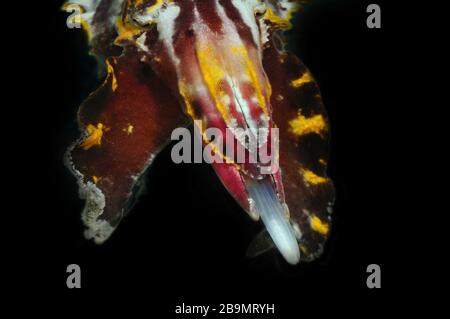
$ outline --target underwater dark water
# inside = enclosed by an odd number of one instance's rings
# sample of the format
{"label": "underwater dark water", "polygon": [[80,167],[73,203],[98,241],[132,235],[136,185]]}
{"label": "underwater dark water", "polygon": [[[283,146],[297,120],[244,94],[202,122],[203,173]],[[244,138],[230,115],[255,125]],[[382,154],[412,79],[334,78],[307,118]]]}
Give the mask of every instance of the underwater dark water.
{"label": "underwater dark water", "polygon": [[[40,137],[30,147],[34,159],[29,174],[33,183],[28,200],[23,200],[22,206],[40,222],[33,230],[41,240],[35,249],[26,249],[27,260],[43,272],[35,275],[49,291],[70,304],[98,304],[100,308],[119,309],[130,312],[140,308],[146,317],[175,317],[174,308],[183,302],[194,305],[217,305],[221,303],[275,303],[276,313],[262,318],[300,318],[304,315],[326,312],[358,313],[353,304],[376,310],[395,303],[394,292],[405,284],[399,261],[407,241],[399,232],[399,221],[404,213],[398,200],[399,176],[394,175],[401,164],[399,137],[394,134],[398,129],[398,90],[400,73],[398,63],[403,57],[393,48],[402,41],[404,33],[396,23],[396,17],[402,11],[387,1],[376,1],[382,8],[382,29],[372,31],[366,27],[366,8],[370,1],[323,1],[312,2],[298,17],[294,30],[288,33],[290,47],[309,68],[319,84],[331,124],[331,147],[329,173],[336,186],[336,200],[332,231],[323,256],[316,261],[294,267],[287,265],[275,251],[250,260],[244,256],[248,247],[261,225],[253,223],[222,186],[211,167],[206,164],[177,165],[170,160],[170,148],[166,148],[156,159],[148,174],[145,193],[108,241],[100,247],[85,240],[80,215],[83,206],[75,180],[62,162],[64,150],[78,135],[75,119],[79,104],[98,84],[95,60],[88,55],[82,31],[66,29],[66,15],[58,10],[61,4],[57,1],[45,3],[39,29],[42,39],[43,60],[33,59],[44,70],[36,80],[40,112],[36,114],[39,125],[29,133]],[[80,264],[82,272],[82,289],[69,291],[66,286],[66,266],[73,263]],[[366,285],[366,267],[374,262],[382,268],[382,289],[368,289]]]}

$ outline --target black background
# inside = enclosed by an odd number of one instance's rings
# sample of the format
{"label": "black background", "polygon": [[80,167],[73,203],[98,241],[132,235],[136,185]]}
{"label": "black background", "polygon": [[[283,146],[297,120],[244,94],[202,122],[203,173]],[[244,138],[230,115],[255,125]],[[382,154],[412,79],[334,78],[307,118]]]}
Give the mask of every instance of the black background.
{"label": "black background", "polygon": [[[403,23],[406,7],[395,1],[375,1],[382,7],[382,29],[367,29],[366,22],[368,1],[314,1],[300,14],[294,30],[290,32],[290,46],[310,69],[317,80],[330,118],[332,135],[329,174],[335,183],[337,194],[332,232],[323,257],[312,263],[293,267],[286,265],[275,251],[254,259],[245,258],[246,249],[258,229],[226,192],[210,167],[206,164],[178,165],[171,162],[169,148],[158,156],[148,175],[147,192],[104,245],[98,246],[84,239],[80,213],[83,206],[75,180],[63,165],[62,159],[65,149],[78,135],[75,119],[78,106],[100,81],[96,76],[95,60],[88,56],[83,31],[66,28],[66,14],[59,11],[61,1],[42,2],[33,19],[39,23],[25,29],[30,35],[21,56],[29,75],[25,89],[13,93],[19,102],[15,110],[23,114],[10,123],[11,153],[25,154],[12,158],[18,168],[8,167],[15,195],[8,197],[21,221],[10,227],[14,234],[10,239],[13,255],[6,262],[21,273],[13,278],[22,295],[32,288],[48,290],[52,295],[43,306],[51,308],[61,300],[72,309],[92,306],[99,311],[108,310],[131,312],[140,309],[145,317],[173,318],[175,307],[181,303],[216,306],[220,303],[275,303],[276,314],[256,318],[294,318],[309,315],[383,312],[388,306],[399,306],[399,295],[414,294],[410,287],[415,260],[408,253],[417,242],[410,243],[406,221],[417,213],[414,209],[405,209],[404,204],[413,194],[403,195],[409,168],[406,158],[405,130],[401,123],[407,122],[404,97],[415,88],[405,88],[409,75],[405,71],[419,62],[408,58],[406,44],[412,36],[420,37],[416,29]],[[66,286],[66,267],[74,262],[82,268],[82,289],[69,290]],[[366,285],[366,267],[374,262],[382,268],[382,289],[368,289]],[[12,79],[24,83],[22,77]]]}

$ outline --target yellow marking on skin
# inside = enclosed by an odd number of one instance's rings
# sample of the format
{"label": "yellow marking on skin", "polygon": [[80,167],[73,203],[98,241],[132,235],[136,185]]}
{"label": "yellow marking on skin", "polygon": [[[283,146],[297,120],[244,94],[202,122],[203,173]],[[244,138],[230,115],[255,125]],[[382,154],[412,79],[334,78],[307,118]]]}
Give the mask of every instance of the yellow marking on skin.
{"label": "yellow marking on skin", "polygon": [[302,253],[303,252],[305,254],[307,254],[308,250],[307,249],[304,245],[299,245],[299,247]]}
{"label": "yellow marking on skin", "polygon": [[197,120],[196,115],[193,107],[191,101],[189,92],[188,87],[184,81],[181,81],[178,83],[180,95],[182,96],[185,103],[186,108],[186,112],[193,120]]}
{"label": "yellow marking on skin", "polygon": [[214,100],[217,108],[220,113],[226,122],[229,119],[228,106],[224,105],[220,96],[224,94],[218,88],[218,84],[221,80],[225,79],[226,73],[221,67],[222,63],[215,57],[219,56],[218,52],[211,47],[207,46],[200,46],[197,50],[197,55],[201,72],[204,80],[205,81],[210,93]]}
{"label": "yellow marking on skin", "polygon": [[[117,90],[118,86],[118,84],[116,76],[114,71],[114,67],[112,65],[109,61],[110,60],[106,60],[108,75],[111,76],[112,76],[112,91],[114,92]],[[114,58],[112,61],[115,63],[115,62]]]}
{"label": "yellow marking on skin", "polygon": [[89,42],[93,38],[93,34],[91,29],[90,26],[86,20],[82,19],[81,20],[81,25],[83,29],[86,32],[88,40]]}
{"label": "yellow marking on skin", "polygon": [[154,11],[164,4],[165,1],[163,0],[156,0],[155,4],[151,5],[150,7],[146,8],[146,12],[149,13],[153,12]]}
{"label": "yellow marking on skin", "polygon": [[101,145],[101,141],[103,134],[104,125],[102,123],[98,123],[96,127],[95,125],[89,124],[86,128],[88,135],[81,145],[79,146],[81,147],[85,150],[87,150],[94,146],[99,145]]}
{"label": "yellow marking on skin", "polygon": [[[244,62],[246,67],[243,71],[247,73],[248,77],[250,78],[254,88],[258,104],[262,109],[265,114],[268,114],[266,103],[263,95],[261,85],[256,72],[256,68],[253,62],[249,57],[247,49],[243,46],[235,46],[230,48],[230,52],[239,56]],[[271,92],[271,87],[268,82],[266,88],[268,97],[270,100]]]}
{"label": "yellow marking on skin", "polygon": [[313,230],[321,234],[322,235],[327,235],[329,232],[329,225],[323,221],[315,215],[312,215],[310,218],[310,225]]}
{"label": "yellow marking on skin", "polygon": [[304,85],[304,84],[309,83],[313,81],[312,77],[310,73],[306,71],[306,72],[301,75],[298,79],[291,81],[291,86],[295,88],[297,88]]}
{"label": "yellow marking on skin", "polygon": [[272,9],[270,8],[268,8],[265,13],[263,17],[265,19],[271,22],[276,25],[282,29],[288,29],[292,28],[292,25],[290,21],[291,16],[292,15],[288,14],[288,19],[283,18],[274,13]]}
{"label": "yellow marking on skin", "polygon": [[140,34],[143,30],[134,25],[129,24],[123,21],[121,16],[119,17],[116,22],[116,27],[117,33],[118,35],[114,41],[114,44],[120,44],[120,41],[133,39],[136,35]]}
{"label": "yellow marking on skin", "polygon": [[327,165],[327,163],[324,159],[320,159],[318,160],[320,164],[325,165]]}
{"label": "yellow marking on skin", "polygon": [[133,133],[134,129],[134,126],[130,124],[128,124],[128,126],[122,130],[125,132],[129,135]]}
{"label": "yellow marking on skin", "polygon": [[93,174],[92,179],[95,185],[96,184],[101,180],[101,177],[98,177],[94,175]]}
{"label": "yellow marking on skin", "polygon": [[134,2],[134,6],[136,6],[136,7],[141,5],[143,2],[143,0],[129,0],[129,2]]}
{"label": "yellow marking on skin", "polygon": [[326,123],[322,115],[319,114],[308,118],[304,116],[300,115],[289,122],[289,131],[295,135],[300,136],[307,134],[314,133],[321,135],[326,128]]}
{"label": "yellow marking on skin", "polygon": [[310,170],[309,170],[303,169],[305,170],[301,170],[300,173],[302,175],[306,182],[310,183],[308,184],[316,185],[326,183],[328,180],[328,178],[325,178],[317,175],[313,172]]}

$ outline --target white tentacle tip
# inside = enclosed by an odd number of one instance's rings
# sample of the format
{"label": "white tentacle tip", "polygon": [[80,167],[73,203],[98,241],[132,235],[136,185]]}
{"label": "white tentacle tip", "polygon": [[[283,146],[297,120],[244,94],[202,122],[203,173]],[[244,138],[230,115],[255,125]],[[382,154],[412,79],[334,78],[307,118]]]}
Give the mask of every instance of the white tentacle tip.
{"label": "white tentacle tip", "polygon": [[266,228],[276,247],[287,262],[292,265],[298,264],[300,260],[300,251],[295,234],[295,232],[285,213],[285,208],[280,202],[276,194],[274,187],[271,183],[270,178],[266,178],[259,181],[247,179],[246,184],[248,193],[255,203],[256,208],[259,213]]}

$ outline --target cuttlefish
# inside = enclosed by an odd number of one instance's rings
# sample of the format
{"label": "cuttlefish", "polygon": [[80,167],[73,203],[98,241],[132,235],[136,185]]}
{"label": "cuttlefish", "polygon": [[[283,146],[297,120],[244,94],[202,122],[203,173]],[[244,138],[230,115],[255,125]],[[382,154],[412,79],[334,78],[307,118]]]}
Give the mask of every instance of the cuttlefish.
{"label": "cuttlefish", "polygon": [[[249,156],[239,163],[232,155],[217,149],[214,155],[225,160],[211,163],[223,185],[253,220],[261,220],[274,245],[289,264],[296,264],[301,261],[310,261],[321,255],[326,239],[330,233],[334,188],[326,173],[328,159],[329,127],[319,88],[309,70],[285,48],[286,40],[283,32],[292,28],[292,18],[302,5],[299,1],[272,0],[72,0],[62,7],[72,13],[67,22],[78,23],[86,32],[91,51],[105,67],[105,78],[100,87],[88,96],[79,109],[78,118],[81,136],[67,151],[66,163],[78,180],[80,195],[85,201],[82,219],[86,227],[85,236],[99,244],[108,239],[123,217],[130,211],[146,171],[159,151],[167,144],[174,129],[202,121],[202,130],[213,128],[234,133],[224,143],[242,146]],[[279,164],[277,169],[269,170],[248,148],[248,139],[242,137],[241,128],[256,136],[257,148],[270,144],[273,128],[277,129],[277,145],[272,154]],[[214,143],[204,134],[202,144]]]}

